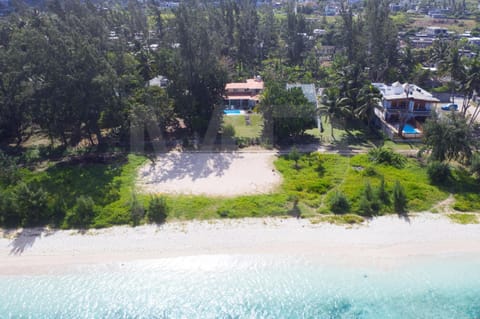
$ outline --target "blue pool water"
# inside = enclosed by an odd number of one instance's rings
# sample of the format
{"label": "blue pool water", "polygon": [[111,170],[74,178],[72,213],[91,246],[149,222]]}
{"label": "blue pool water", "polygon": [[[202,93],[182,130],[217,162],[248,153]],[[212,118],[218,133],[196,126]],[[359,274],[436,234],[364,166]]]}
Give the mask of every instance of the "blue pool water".
{"label": "blue pool water", "polygon": [[406,123],[403,129],[403,133],[410,134],[415,134],[419,132],[411,125],[407,123],[407,125]]}
{"label": "blue pool water", "polygon": [[241,114],[241,111],[239,110],[224,110],[224,113],[228,115],[234,114],[236,115]]}
{"label": "blue pool water", "polygon": [[158,260],[85,267],[66,274],[26,276],[0,276],[0,318],[230,318],[342,318],[375,319],[442,318],[471,319],[480,318],[480,259],[451,257],[394,263],[388,266],[374,265],[359,266],[353,265],[331,265],[321,262],[311,262],[302,258],[216,255],[212,256],[178,257]]}

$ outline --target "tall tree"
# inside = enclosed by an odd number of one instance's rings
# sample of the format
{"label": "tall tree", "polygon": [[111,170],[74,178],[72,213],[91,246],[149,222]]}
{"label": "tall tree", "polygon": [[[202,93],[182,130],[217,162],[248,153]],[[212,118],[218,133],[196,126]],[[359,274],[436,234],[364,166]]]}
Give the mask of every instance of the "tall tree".
{"label": "tall tree", "polygon": [[24,140],[26,131],[32,122],[32,107],[33,83],[31,80],[33,68],[32,64],[34,61],[28,51],[27,46],[42,40],[37,38],[38,34],[33,34],[27,26],[23,25],[17,25],[18,22],[13,19],[6,23],[10,24],[11,28],[8,32],[5,25],[2,25],[3,35],[0,45],[0,86],[0,141],[10,142],[15,141],[18,145]]}
{"label": "tall tree", "polygon": [[300,63],[306,50],[306,45],[304,36],[307,32],[307,26],[305,18],[302,14],[298,13],[294,10],[294,6],[291,2],[287,8],[287,22],[285,36],[285,40],[287,47],[287,55],[291,65],[301,64]]}
{"label": "tall tree", "polygon": [[239,62],[246,65],[250,65],[256,60],[257,54],[258,39],[257,39],[259,19],[257,13],[255,0],[240,0],[238,4],[239,11],[237,23],[236,42],[238,53]]}
{"label": "tall tree", "polygon": [[260,105],[260,111],[263,115],[264,119],[264,137],[275,139],[270,142],[277,142],[282,141],[288,138],[294,138],[303,134],[307,129],[315,127],[315,122],[314,118],[316,110],[315,106],[306,99],[300,88],[293,88],[287,91],[280,83],[270,83],[264,91]]}
{"label": "tall tree", "polygon": [[262,7],[259,22],[259,31],[258,29],[259,38],[258,38],[260,49],[259,55],[261,60],[269,56],[270,53],[277,49],[278,45],[278,28],[273,9],[272,5],[266,5]]}
{"label": "tall tree", "polygon": [[363,23],[358,17],[356,19],[354,16],[352,7],[349,6],[345,0],[341,2],[340,14],[342,18],[342,28],[341,32],[340,39],[346,52],[347,59],[353,63],[357,64],[362,67],[365,66],[365,55],[364,42],[361,38]]}
{"label": "tall tree", "polygon": [[349,114],[349,99],[341,96],[339,90],[335,87],[331,87],[333,88],[326,89],[321,99],[321,103],[318,111],[329,121],[331,128],[331,135],[332,139],[335,139],[334,132],[334,127],[336,122],[345,117],[348,112]]}
{"label": "tall tree", "polygon": [[429,150],[431,159],[439,161],[452,160],[460,160],[466,162],[470,159],[475,141],[474,141],[471,129],[468,125],[466,119],[460,114],[453,112],[445,116],[439,117],[435,114],[427,120],[423,127],[424,131],[424,150]]}
{"label": "tall tree", "polygon": [[365,22],[366,40],[367,62],[369,67],[371,81],[393,80],[389,77],[389,71],[396,66],[398,58],[398,42],[396,29],[389,15],[389,0],[367,0],[365,6],[364,15]]}
{"label": "tall tree", "polygon": [[197,2],[193,0],[183,2],[175,12],[175,16],[179,47],[177,62],[178,72],[172,82],[171,89],[176,101],[176,111],[184,120],[191,132],[195,132],[201,135],[206,134],[208,126],[219,126],[221,113],[214,110],[222,107],[223,99],[222,97],[226,81],[226,71],[219,61],[219,46],[214,41],[215,32],[209,28],[209,19],[207,10]]}
{"label": "tall tree", "polygon": [[380,108],[381,95],[379,91],[376,87],[371,84],[366,84],[360,91],[360,98],[358,107],[355,110],[355,115],[359,118],[366,121],[368,127],[372,129],[372,122],[375,117],[375,110]]}

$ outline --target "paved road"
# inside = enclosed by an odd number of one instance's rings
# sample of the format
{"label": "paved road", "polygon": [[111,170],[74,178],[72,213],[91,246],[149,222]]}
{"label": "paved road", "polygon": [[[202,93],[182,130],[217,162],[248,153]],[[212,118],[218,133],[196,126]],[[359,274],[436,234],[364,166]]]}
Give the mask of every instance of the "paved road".
{"label": "paved road", "polygon": [[[460,112],[463,105],[465,99],[464,98],[460,96],[456,96],[455,98],[454,96],[454,101],[453,103],[457,104],[459,108],[459,110]],[[476,103],[472,101],[470,101],[470,106],[467,110],[467,114],[471,116],[473,116],[473,114],[476,108]],[[447,112],[442,110],[441,111],[441,106],[443,106],[449,104],[450,102],[446,103],[440,103],[437,105],[437,109],[440,114]],[[477,123],[480,123],[480,116],[478,116],[476,120]]]}

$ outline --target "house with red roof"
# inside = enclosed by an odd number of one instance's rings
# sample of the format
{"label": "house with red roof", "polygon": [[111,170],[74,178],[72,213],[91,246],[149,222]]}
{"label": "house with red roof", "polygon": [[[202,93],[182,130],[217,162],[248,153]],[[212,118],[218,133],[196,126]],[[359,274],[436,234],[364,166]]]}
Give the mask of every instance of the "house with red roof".
{"label": "house with red roof", "polygon": [[225,95],[224,97],[226,109],[233,110],[231,109],[240,110],[251,110],[259,102],[261,93],[263,92],[264,86],[264,81],[259,77],[251,79],[247,79],[246,82],[241,82],[227,83],[225,89]]}

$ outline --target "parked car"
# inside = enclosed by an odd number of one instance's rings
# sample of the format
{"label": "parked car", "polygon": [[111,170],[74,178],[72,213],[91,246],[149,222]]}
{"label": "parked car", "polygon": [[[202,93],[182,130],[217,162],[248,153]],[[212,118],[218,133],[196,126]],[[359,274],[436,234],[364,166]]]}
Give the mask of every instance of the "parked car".
{"label": "parked car", "polygon": [[441,107],[442,110],[447,111],[457,111],[458,109],[458,105],[453,103],[451,103],[446,105],[445,105]]}

